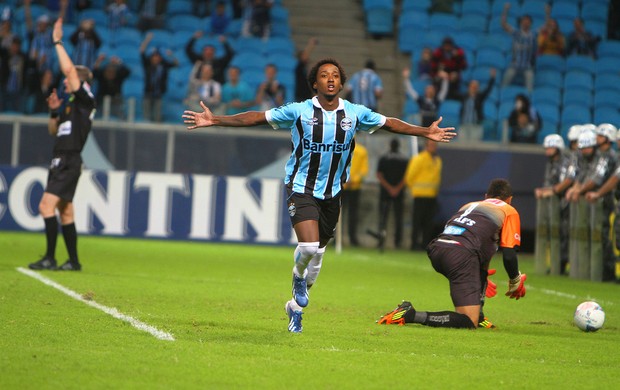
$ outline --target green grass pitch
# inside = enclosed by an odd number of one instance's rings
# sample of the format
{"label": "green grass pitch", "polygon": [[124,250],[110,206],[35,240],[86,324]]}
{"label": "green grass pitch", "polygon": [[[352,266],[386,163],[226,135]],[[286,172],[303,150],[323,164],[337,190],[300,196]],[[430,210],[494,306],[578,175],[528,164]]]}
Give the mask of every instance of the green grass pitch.
{"label": "green grass pitch", "polygon": [[[446,279],[435,273],[423,252],[391,251],[381,254],[371,249],[347,249],[341,255],[328,247],[320,277],[310,293],[310,304],[304,313],[303,334],[289,334],[283,305],[289,298],[293,248],[81,236],[78,243],[84,269],[81,273],[39,272],[67,288],[161,330],[173,334],[176,341],[162,341],[16,270],[39,257],[44,247],[44,234],[0,232],[0,389],[251,389],[377,389],[381,388],[486,389],[504,388],[569,389],[616,388],[620,379],[620,285],[534,275],[531,256],[521,256],[521,271],[528,273],[527,296],[517,302],[503,296],[507,280],[499,256],[492,261],[499,295],[487,301],[485,313],[499,329],[458,330],[430,328],[418,325],[379,326],[374,321],[406,298],[418,309],[438,311],[452,309]],[[606,311],[605,327],[597,333],[580,332],[572,323],[573,311],[581,301],[596,299]],[[58,261],[66,259],[62,237],[58,238]]]}

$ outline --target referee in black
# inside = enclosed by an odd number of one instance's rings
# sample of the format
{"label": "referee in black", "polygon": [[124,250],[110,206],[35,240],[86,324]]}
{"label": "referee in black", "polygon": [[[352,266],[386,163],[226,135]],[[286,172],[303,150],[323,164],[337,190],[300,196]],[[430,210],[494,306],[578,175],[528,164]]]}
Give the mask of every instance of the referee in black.
{"label": "referee in black", "polygon": [[[39,205],[39,210],[45,222],[47,248],[45,256],[40,260],[29,265],[30,270],[56,270],[77,271],[81,270],[77,252],[77,234],[74,222],[73,198],[81,172],[82,164],[81,153],[90,132],[95,109],[95,100],[89,84],[92,79],[92,72],[86,67],[73,64],[62,43],[62,17],[55,22],[52,36],[61,71],[65,77],[63,82],[66,94],[70,94],[69,101],[63,104],[63,99],[59,98],[55,89],[47,99],[50,115],[48,126],[49,134],[56,137],[48,177],[47,185]],[[57,266],[55,253],[58,230],[57,209],[60,216],[63,234],[69,258],[63,265]]]}

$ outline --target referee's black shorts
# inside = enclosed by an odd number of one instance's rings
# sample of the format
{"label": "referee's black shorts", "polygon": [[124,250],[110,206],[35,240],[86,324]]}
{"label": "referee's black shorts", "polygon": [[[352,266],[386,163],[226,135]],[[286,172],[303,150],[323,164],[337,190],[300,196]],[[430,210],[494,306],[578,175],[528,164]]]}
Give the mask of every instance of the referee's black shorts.
{"label": "referee's black shorts", "polygon": [[300,222],[308,220],[317,220],[319,224],[319,236],[321,240],[328,240],[333,238],[335,229],[339,219],[341,204],[341,199],[340,194],[333,198],[322,200],[307,194],[294,193],[290,187],[286,185],[288,212],[293,226]]}
{"label": "referee's black shorts", "polygon": [[434,240],[427,248],[427,252],[433,267],[437,272],[445,276],[449,280],[451,297],[455,307],[464,306],[480,305],[481,301],[482,287],[482,281],[481,276],[483,271],[486,279],[486,271],[482,270],[478,255],[474,252],[458,244],[438,241]]}
{"label": "referee's black shorts", "polygon": [[51,193],[68,202],[72,202],[81,172],[82,168],[82,161],[80,153],[71,153],[69,154],[57,155],[52,159],[48,173],[48,178],[45,192]]}

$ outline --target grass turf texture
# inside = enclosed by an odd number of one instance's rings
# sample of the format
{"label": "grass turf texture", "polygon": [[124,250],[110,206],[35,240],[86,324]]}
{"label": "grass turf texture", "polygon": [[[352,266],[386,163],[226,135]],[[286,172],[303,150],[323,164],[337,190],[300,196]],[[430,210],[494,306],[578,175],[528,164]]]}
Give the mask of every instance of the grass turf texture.
{"label": "grass turf texture", "polygon": [[[318,388],[384,388],[386,384],[416,388],[614,388],[620,378],[620,285],[534,275],[531,257],[521,256],[521,271],[528,273],[528,295],[517,302],[502,296],[507,280],[499,257],[491,263],[497,270],[498,297],[487,300],[486,314],[499,328],[495,330],[480,329],[475,331],[431,328],[418,325],[380,326],[374,321],[406,298],[421,310],[451,310],[447,281],[433,271],[424,253],[399,251],[380,254],[371,249],[351,249],[338,256],[330,246],[318,282],[310,292],[310,304],[304,315],[303,334],[289,334],[283,304],[289,299],[293,248],[178,242],[80,236],[79,247],[84,268],[81,273],[44,271],[40,273],[64,286],[174,335],[177,341],[161,341],[15,270],[37,259],[44,245],[44,234],[0,232],[0,389],[81,388]],[[582,301],[596,298],[608,315],[603,329],[596,333],[583,333],[572,324],[573,309]],[[57,260],[65,260],[64,242],[59,238]]]}

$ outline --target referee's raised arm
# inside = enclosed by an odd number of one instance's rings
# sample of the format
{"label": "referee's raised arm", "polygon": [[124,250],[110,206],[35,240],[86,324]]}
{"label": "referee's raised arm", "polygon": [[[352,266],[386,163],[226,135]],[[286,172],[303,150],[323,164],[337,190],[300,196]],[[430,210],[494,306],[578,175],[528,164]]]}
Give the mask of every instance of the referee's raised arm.
{"label": "referee's raised arm", "polygon": [[62,42],[63,32],[62,28],[63,22],[62,18],[58,18],[55,23],[52,34],[53,42],[59,62],[60,70],[66,78],[70,91],[73,92],[77,91],[80,87],[81,83],[76,69],[71,59],[65,49]]}

